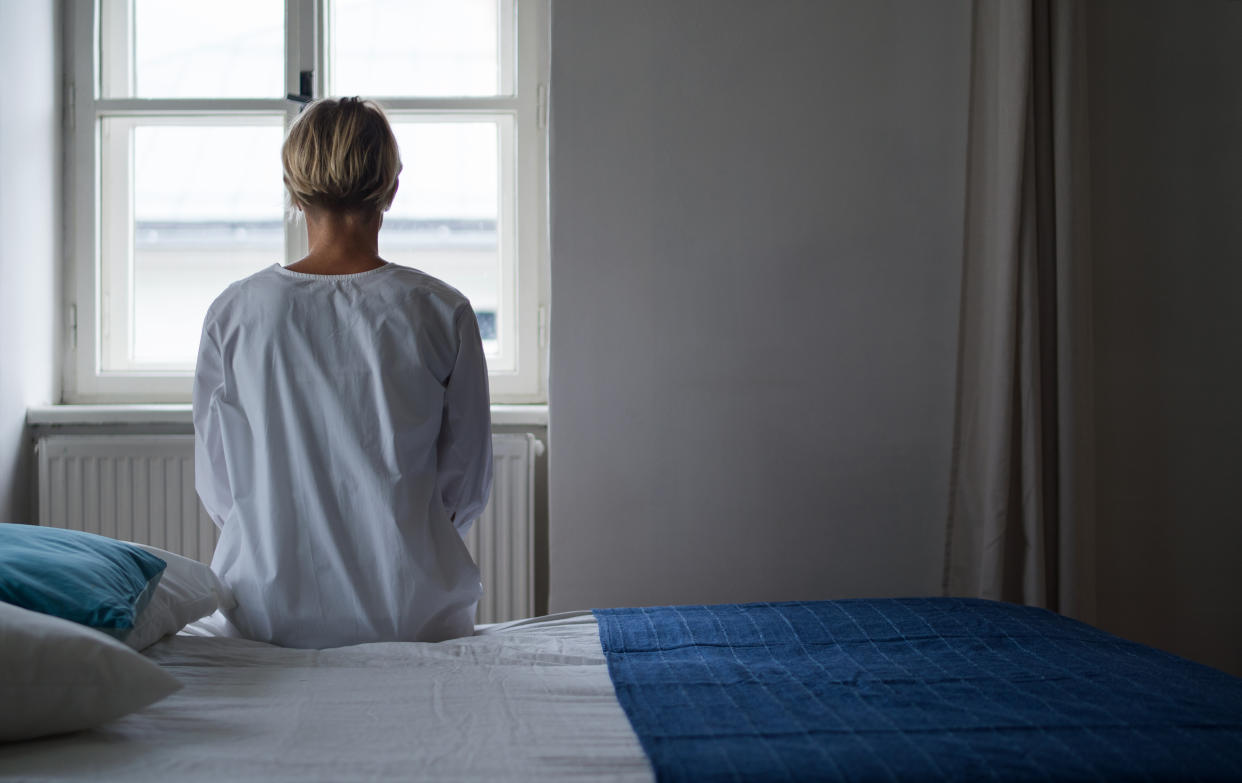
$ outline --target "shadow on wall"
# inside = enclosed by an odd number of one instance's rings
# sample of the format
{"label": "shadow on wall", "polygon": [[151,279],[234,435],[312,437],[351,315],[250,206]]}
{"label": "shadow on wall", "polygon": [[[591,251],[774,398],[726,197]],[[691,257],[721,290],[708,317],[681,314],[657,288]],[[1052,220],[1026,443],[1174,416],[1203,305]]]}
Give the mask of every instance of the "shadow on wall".
{"label": "shadow on wall", "polygon": [[1242,3],[1109,0],[1088,5],[1095,285],[1098,496],[1098,576],[1101,625],[1112,632],[1242,675],[1242,584],[1237,565],[1242,553],[1242,481],[1242,273],[1242,102]]}

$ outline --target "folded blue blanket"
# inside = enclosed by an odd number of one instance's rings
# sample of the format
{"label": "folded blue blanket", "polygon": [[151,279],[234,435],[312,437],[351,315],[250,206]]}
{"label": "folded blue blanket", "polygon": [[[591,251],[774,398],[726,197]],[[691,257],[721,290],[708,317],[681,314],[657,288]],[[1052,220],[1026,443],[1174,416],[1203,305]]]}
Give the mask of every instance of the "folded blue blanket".
{"label": "folded blue blanket", "polygon": [[762,780],[902,781],[909,780],[1242,780],[1242,680],[1040,609],[980,600],[929,598],[595,610],[601,639],[617,695],[661,781]]}

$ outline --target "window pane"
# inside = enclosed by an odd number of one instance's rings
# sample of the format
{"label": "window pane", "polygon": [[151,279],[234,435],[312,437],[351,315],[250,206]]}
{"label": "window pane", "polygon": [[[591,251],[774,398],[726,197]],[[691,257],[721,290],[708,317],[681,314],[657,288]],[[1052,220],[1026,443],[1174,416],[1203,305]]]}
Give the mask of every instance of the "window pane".
{"label": "window pane", "polygon": [[210,3],[170,2],[166,0],[134,0],[132,4],[115,1],[103,3],[101,16],[103,83],[103,97],[174,98],[268,98],[284,96],[284,3],[280,0],[214,0]]}
{"label": "window pane", "polygon": [[113,308],[125,308],[113,316],[112,340],[128,336],[128,350],[104,351],[117,359],[111,369],[134,369],[146,366],[193,368],[202,321],[208,305],[229,283],[284,259],[283,198],[279,151],[284,131],[279,117],[264,124],[229,125],[225,124],[179,125],[135,125],[135,119],[104,120],[132,127],[132,272],[127,282],[115,266],[118,259],[106,258],[114,270],[105,277],[121,290],[108,291]]}
{"label": "window pane", "polygon": [[502,310],[499,236],[498,125],[490,121],[451,122],[415,121],[394,114],[392,118],[404,166],[397,195],[384,223],[380,238],[381,255],[389,261],[420,269],[451,284],[468,297],[477,313],[486,351],[492,356],[499,351],[498,332],[503,326],[496,315]]}
{"label": "window pane", "polygon": [[511,93],[512,66],[505,55],[511,49],[512,25],[505,25],[505,8],[511,17],[512,2],[501,0],[332,0],[330,15],[332,94],[340,95],[387,96],[491,96]]}

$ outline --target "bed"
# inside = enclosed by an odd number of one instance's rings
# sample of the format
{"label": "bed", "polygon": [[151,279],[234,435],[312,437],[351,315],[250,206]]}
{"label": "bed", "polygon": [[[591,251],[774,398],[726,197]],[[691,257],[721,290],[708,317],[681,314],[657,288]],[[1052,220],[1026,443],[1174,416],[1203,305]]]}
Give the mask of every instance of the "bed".
{"label": "bed", "polygon": [[374,644],[320,651],[291,650],[240,640],[175,635],[148,648],[146,655],[180,680],[184,689],[144,710],[90,731],[0,746],[0,776],[22,779],[227,780],[945,780],[1242,780],[1242,679],[1115,637],[1043,610],[964,599],[888,599],[884,600],[617,609],[559,615],[480,628],[475,637],[434,644]]}

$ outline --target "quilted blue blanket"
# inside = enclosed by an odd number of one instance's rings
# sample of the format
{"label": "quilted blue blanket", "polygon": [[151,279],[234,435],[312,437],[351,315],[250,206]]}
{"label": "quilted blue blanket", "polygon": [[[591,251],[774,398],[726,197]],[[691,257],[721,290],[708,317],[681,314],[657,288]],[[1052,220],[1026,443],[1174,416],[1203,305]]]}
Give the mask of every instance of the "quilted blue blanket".
{"label": "quilted blue blanket", "polygon": [[991,780],[1014,781],[1242,780],[1242,680],[1040,609],[979,600],[930,598],[595,610],[616,694],[661,781],[763,780],[832,781]]}

